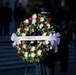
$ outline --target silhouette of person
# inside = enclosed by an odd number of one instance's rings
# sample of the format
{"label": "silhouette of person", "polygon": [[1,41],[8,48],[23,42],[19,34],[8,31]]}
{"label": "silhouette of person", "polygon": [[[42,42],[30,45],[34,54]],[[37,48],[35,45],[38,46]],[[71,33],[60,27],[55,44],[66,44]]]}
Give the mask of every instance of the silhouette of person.
{"label": "silhouette of person", "polygon": [[7,34],[9,37],[9,33],[10,31],[9,32],[10,28],[10,24],[12,20],[12,9],[10,8],[10,4],[11,3],[7,2],[6,1],[5,6],[2,7],[2,22],[4,33],[5,37]]}
{"label": "silhouette of person", "polygon": [[23,9],[22,3],[19,3],[18,8],[17,5],[14,11],[14,15],[15,27],[15,31],[19,26],[20,22],[24,20],[24,15],[25,17],[26,11],[24,7]]}
{"label": "silhouette of person", "polygon": [[10,6],[10,3],[8,2],[6,2],[5,7],[6,15],[6,19],[5,32],[4,31],[5,35],[8,35],[9,36],[10,32],[9,34],[10,30],[9,32],[10,28],[10,24],[12,20],[12,10]]}
{"label": "silhouette of person", "polygon": [[1,3],[0,6],[0,36],[2,36],[2,28],[3,30],[2,23],[2,9],[3,5]]}
{"label": "silhouette of person", "polygon": [[69,49],[68,47],[69,41],[69,35],[68,31],[66,27],[66,25],[64,25],[65,24],[63,20],[63,23],[62,28],[61,26],[62,31],[61,36],[61,41],[59,46],[59,50],[60,60],[60,64],[61,72],[67,72],[68,70],[68,55],[69,51],[68,53]]}

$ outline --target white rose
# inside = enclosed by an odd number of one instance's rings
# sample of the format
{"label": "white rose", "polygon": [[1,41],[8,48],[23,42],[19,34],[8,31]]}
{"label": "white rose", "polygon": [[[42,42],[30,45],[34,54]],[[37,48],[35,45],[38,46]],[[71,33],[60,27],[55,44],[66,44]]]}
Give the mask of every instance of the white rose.
{"label": "white rose", "polygon": [[46,36],[47,33],[46,32],[42,34],[42,36]]}
{"label": "white rose", "polygon": [[47,24],[48,28],[50,28],[50,24],[49,23]]}
{"label": "white rose", "polygon": [[27,59],[28,56],[28,52],[25,52],[24,55]]}
{"label": "white rose", "polygon": [[31,51],[34,51],[35,49],[35,47],[33,45],[31,48]]}
{"label": "white rose", "polygon": [[43,24],[40,24],[39,28],[41,29],[43,26]]}
{"label": "white rose", "polygon": [[26,47],[26,45],[24,43],[23,46],[24,50]]}
{"label": "white rose", "polygon": [[21,41],[19,39],[17,42],[17,45],[21,44]]}
{"label": "white rose", "polygon": [[35,24],[36,23],[36,19],[33,19],[32,22],[32,24]]}
{"label": "white rose", "polygon": [[17,32],[20,33],[20,28],[17,28]]}
{"label": "white rose", "polygon": [[37,15],[35,14],[33,14],[32,18],[35,19],[37,18]]}
{"label": "white rose", "polygon": [[20,35],[25,36],[26,36],[26,33],[23,33]]}
{"label": "white rose", "polygon": [[44,21],[44,17],[41,17],[40,20],[42,23]]}
{"label": "white rose", "polygon": [[34,58],[35,57],[35,53],[31,53],[31,57]]}
{"label": "white rose", "polygon": [[29,20],[27,19],[23,22],[25,23],[29,23]]}
{"label": "white rose", "polygon": [[28,31],[29,31],[29,27],[26,27],[25,30]]}
{"label": "white rose", "polygon": [[38,54],[40,56],[42,52],[42,50],[38,50],[37,52],[37,56]]}
{"label": "white rose", "polygon": [[45,44],[49,44],[49,41],[47,40],[45,40]]}

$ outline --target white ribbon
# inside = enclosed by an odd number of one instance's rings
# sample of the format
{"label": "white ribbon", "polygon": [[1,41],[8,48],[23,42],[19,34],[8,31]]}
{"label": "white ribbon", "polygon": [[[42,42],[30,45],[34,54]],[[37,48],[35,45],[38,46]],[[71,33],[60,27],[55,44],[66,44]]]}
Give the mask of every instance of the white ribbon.
{"label": "white ribbon", "polygon": [[53,34],[51,33],[48,38],[48,39],[51,43],[51,44],[54,48],[55,52],[59,51],[58,50],[58,46],[56,45],[59,45],[60,41],[60,37],[59,39],[60,35],[60,33],[55,33]]}
{"label": "white ribbon", "polygon": [[12,44],[14,48],[15,45],[16,47],[16,43],[19,39],[19,38],[14,32],[11,37],[11,40],[15,42]]}
{"label": "white ribbon", "polygon": [[[51,44],[54,48],[55,52],[59,51],[58,50],[57,44],[58,46],[60,42],[60,38],[58,37],[60,37],[60,33],[54,33],[53,35],[51,32],[49,36],[30,36],[22,37],[18,37],[14,32],[11,37],[11,40],[15,42],[11,45],[16,46],[16,42],[19,40],[48,40],[52,43]],[[39,39],[39,37],[40,37],[40,38]]]}

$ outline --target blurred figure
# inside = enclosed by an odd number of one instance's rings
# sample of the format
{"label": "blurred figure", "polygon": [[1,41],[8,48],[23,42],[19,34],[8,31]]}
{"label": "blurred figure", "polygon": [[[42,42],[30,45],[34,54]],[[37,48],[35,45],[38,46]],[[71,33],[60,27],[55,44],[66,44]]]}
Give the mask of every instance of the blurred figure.
{"label": "blurred figure", "polygon": [[61,32],[62,30],[61,35],[61,41],[59,46],[59,50],[60,60],[60,64],[61,72],[67,72],[68,70],[68,60],[69,62],[68,58],[69,48],[68,49],[69,41],[69,36],[68,29],[66,27],[66,22],[67,21],[63,20],[61,22],[62,27],[61,25]]}
{"label": "blurred figure", "polygon": [[7,1],[5,5],[6,17],[6,22],[4,35],[8,35],[9,37],[10,32],[9,34],[10,30],[9,32],[10,28],[10,24],[12,20],[12,10],[10,6],[10,3],[8,2]]}
{"label": "blurred figure", "polygon": [[[55,50],[53,46],[53,50],[48,50],[50,51],[47,57],[44,61],[43,63],[44,65],[45,75],[55,75],[55,69],[56,67],[55,66],[57,61],[59,61],[59,51],[55,52]],[[55,28],[55,33],[59,32],[61,35],[61,29],[59,25],[58,24]]]}
{"label": "blurred figure", "polygon": [[69,35],[70,39],[70,45],[73,39],[73,34],[75,31],[75,25],[73,21],[74,20],[70,20],[68,24]]}
{"label": "blurred figure", "polygon": [[1,3],[0,6],[0,36],[2,36],[2,28],[3,30],[2,23],[2,9],[3,5]]}
{"label": "blurred figure", "polygon": [[6,35],[9,36],[9,31],[10,33],[9,29],[10,31],[10,24],[12,20],[12,9],[10,8],[10,4],[11,3],[7,2],[6,1],[5,6],[2,7],[1,17],[2,19],[1,18],[1,23],[3,27],[3,35],[6,36]]}
{"label": "blurred figure", "polygon": [[70,17],[70,13],[68,7],[67,6],[63,6],[63,7],[60,5],[58,5],[58,14],[59,20],[61,20],[66,19],[64,20],[68,21]]}
{"label": "blurred figure", "polygon": [[19,3],[18,8],[17,5],[14,11],[14,16],[15,26],[15,30],[19,27],[20,23],[20,22],[24,20],[24,17],[26,13],[26,10],[23,8],[22,3]]}

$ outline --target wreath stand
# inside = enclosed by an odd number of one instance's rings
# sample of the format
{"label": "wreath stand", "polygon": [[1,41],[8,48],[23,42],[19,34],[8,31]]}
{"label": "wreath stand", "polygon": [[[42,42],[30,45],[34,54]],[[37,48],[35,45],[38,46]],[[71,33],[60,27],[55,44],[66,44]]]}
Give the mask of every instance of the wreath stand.
{"label": "wreath stand", "polygon": [[30,63],[26,62],[26,66],[25,73],[24,75],[45,75],[45,72],[43,63]]}

